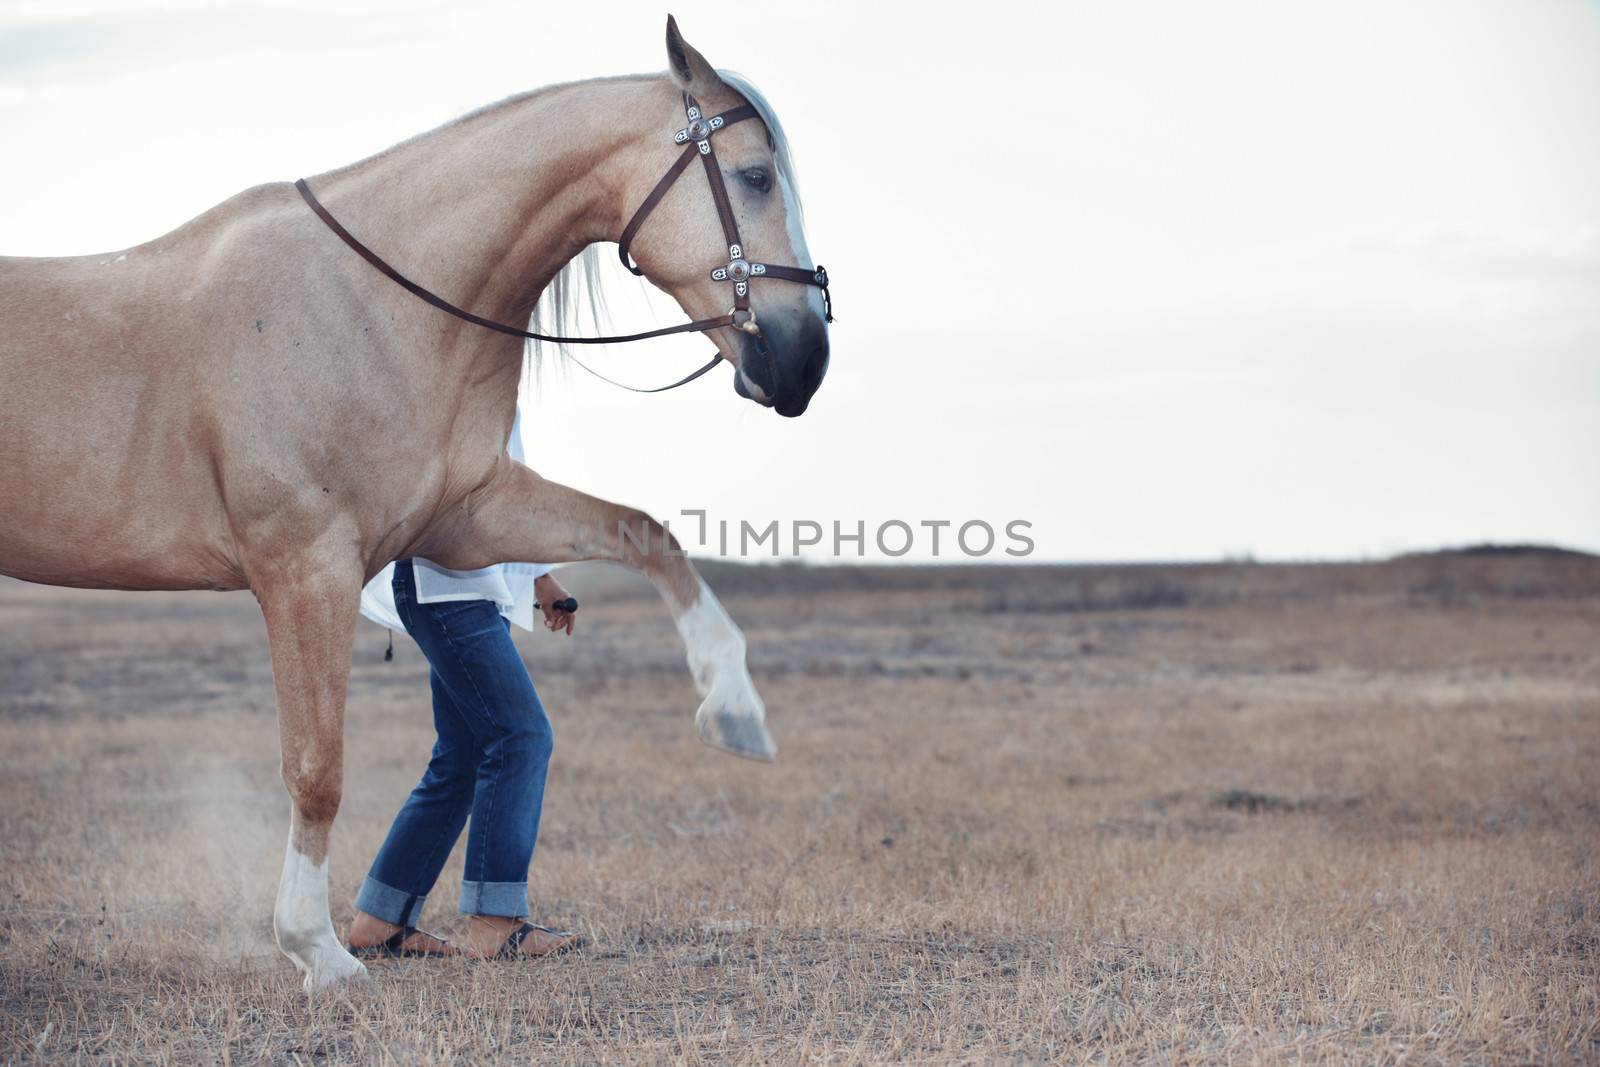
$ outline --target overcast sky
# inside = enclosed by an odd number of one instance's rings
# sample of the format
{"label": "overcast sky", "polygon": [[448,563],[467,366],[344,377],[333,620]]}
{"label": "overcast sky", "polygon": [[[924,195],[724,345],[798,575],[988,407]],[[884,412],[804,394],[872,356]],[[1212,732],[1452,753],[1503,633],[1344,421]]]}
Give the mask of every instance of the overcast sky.
{"label": "overcast sky", "polygon": [[[1030,520],[1038,558],[1078,560],[1349,557],[1487,540],[1551,541],[1600,551],[1600,4],[1587,0],[1079,3],[896,4],[672,2],[685,34],[714,64],[743,71],[767,91],[795,142],[811,249],[833,274],[837,315],[830,376],[805,417],[786,421],[734,397],[725,372],[668,396],[634,397],[574,374],[546,373],[527,402],[529,463],[544,474],[670,518],[691,507],[725,520],[907,521]],[[502,96],[555,81],[664,68],[661,4],[629,2],[120,3],[109,0],[0,0],[0,253],[19,255],[91,254],[149,240],[245,186],[331,169]],[[706,341],[676,338],[594,353],[596,362],[641,385],[670,381],[704,358]],[[677,310],[619,278],[618,329],[677,321]]]}

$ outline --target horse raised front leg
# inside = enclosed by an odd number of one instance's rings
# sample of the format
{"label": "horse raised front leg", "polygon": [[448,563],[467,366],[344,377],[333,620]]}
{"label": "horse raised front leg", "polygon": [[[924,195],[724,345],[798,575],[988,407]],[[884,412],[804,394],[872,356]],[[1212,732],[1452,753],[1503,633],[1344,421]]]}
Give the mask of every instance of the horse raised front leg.
{"label": "horse raised front leg", "polygon": [[765,709],[748,672],[744,637],[667,529],[644,512],[612,503],[544,479],[526,467],[505,458],[489,481],[466,501],[458,513],[443,518],[420,553],[451,568],[470,569],[512,559],[552,563],[593,560],[617,562],[644,574],[656,587],[671,610],[686,649],[689,666],[703,699],[694,721],[705,744],[745,757],[774,760],[777,749],[765,724]]}
{"label": "horse raised front leg", "polygon": [[361,586],[359,567],[338,567],[312,561],[284,562],[251,581],[267,624],[278,707],[281,742],[281,773],[292,802],[290,833],[273,919],[277,943],[303,974],[305,990],[312,991],[365,974],[365,968],[338,942],[329,912],[329,838],[342,793],[343,718],[353,636]]}

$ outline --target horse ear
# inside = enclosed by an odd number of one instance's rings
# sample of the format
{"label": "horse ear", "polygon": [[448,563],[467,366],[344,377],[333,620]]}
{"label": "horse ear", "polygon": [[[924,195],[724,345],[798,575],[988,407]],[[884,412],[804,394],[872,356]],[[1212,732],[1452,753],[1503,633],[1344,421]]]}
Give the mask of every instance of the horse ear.
{"label": "horse ear", "polygon": [[669,13],[666,30],[666,43],[669,62],[669,69],[679,86],[690,93],[706,93],[720,81],[714,69],[703,56],[683,39],[674,17]]}

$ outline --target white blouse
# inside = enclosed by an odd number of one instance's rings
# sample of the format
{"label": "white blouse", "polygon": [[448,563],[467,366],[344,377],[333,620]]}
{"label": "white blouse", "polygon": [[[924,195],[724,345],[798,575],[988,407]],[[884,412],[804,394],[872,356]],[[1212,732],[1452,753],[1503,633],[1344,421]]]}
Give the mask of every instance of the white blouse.
{"label": "white blouse", "polygon": [[[543,564],[520,562],[501,563],[470,571],[451,570],[417,556],[413,561],[417,602],[428,603],[482,599],[493,601],[502,615],[521,628],[532,630],[535,624],[534,581],[553,568]],[[393,630],[405,632],[394,603],[392,584],[395,564],[391,563],[372,579],[362,591],[360,608],[363,615]],[[516,415],[506,451],[515,462],[524,462],[520,433],[520,408]]]}

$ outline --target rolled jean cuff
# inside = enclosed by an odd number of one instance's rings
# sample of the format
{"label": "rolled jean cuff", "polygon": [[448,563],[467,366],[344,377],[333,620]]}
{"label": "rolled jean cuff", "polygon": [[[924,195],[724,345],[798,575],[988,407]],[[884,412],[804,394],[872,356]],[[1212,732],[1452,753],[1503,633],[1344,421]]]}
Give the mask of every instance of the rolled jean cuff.
{"label": "rolled jean cuff", "polygon": [[501,917],[522,917],[529,914],[526,882],[481,882],[463,882],[460,901],[460,909],[463,915],[490,915]]}
{"label": "rolled jean cuff", "polygon": [[382,883],[367,875],[356,899],[355,906],[360,910],[382,921],[398,926],[414,926],[425,905],[427,894],[410,894]]}

